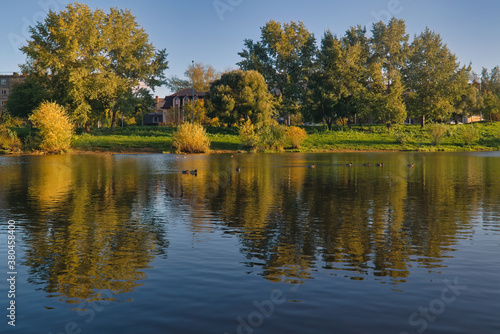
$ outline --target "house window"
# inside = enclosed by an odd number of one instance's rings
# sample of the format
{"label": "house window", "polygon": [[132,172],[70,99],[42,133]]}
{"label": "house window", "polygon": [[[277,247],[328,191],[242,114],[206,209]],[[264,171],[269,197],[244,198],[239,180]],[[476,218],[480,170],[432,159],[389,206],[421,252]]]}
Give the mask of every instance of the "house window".
{"label": "house window", "polygon": [[180,104],[180,100],[177,96],[174,100],[174,106],[179,106]]}
{"label": "house window", "polygon": [[190,102],[190,98],[186,96],[183,100],[183,104],[185,105]]}
{"label": "house window", "polygon": [[5,105],[5,101],[3,100],[1,101],[0,102],[0,106],[4,106]]}
{"label": "house window", "polygon": [[1,90],[1,95],[7,95],[7,90]]}
{"label": "house window", "polygon": [[0,79],[0,84],[5,85],[7,84],[7,79]]}

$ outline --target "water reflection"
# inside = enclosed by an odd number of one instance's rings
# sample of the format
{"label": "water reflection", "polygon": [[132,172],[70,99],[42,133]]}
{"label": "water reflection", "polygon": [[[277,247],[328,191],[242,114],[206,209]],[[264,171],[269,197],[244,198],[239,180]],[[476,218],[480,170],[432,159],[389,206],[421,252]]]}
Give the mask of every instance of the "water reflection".
{"label": "water reflection", "polygon": [[[23,157],[3,159],[0,163],[0,208],[8,209],[10,215],[23,217],[26,249],[25,262],[30,268],[30,281],[51,295],[72,304],[102,298],[97,291],[110,289],[119,300],[119,293],[133,290],[146,276],[144,271],[158,254],[165,256],[169,245],[167,234],[169,224],[173,222],[184,224],[197,236],[216,231],[238,238],[240,250],[246,258],[244,271],[260,275],[268,280],[300,283],[314,277],[314,272],[320,270],[357,280],[374,279],[395,284],[403,283],[411,274],[411,268],[417,266],[437,271],[446,257],[452,257],[459,239],[469,237],[483,207],[495,205],[500,191],[500,172],[495,166],[497,157],[456,154],[395,154],[377,155],[363,154],[207,155],[186,157],[169,155],[117,156],[112,155]],[[374,160],[385,163],[383,168],[363,167],[362,163]],[[181,174],[183,169],[198,169],[198,176]],[[352,161],[356,165],[350,169],[343,164]],[[408,161],[416,162],[415,168],[407,168]],[[305,168],[310,162],[318,166],[314,169]],[[499,228],[489,219],[492,230]]]}
{"label": "water reflection", "polygon": [[70,303],[78,303],[102,298],[100,291],[107,290],[114,294],[132,291],[145,276],[143,269],[147,268],[155,255],[164,251],[168,245],[162,225],[143,219],[139,213],[152,204],[150,190],[137,173],[145,168],[132,159],[119,162],[111,156],[45,156],[47,157],[20,157],[22,163],[15,168],[5,167],[2,171],[2,195],[18,214],[24,214],[27,222],[23,227],[26,247],[24,263],[29,266],[29,282],[38,285],[50,295]]}
{"label": "water reflection", "polygon": [[[283,155],[219,156],[215,159],[198,159],[196,167],[200,172],[196,178],[175,178],[172,186],[182,189],[179,197],[191,205],[194,215],[207,215],[221,222],[227,233],[236,234],[240,240],[241,250],[247,257],[246,265],[270,281],[300,282],[311,277],[313,272],[319,269],[331,270],[353,279],[376,277],[385,282],[404,283],[414,265],[437,272],[445,258],[453,256],[458,240],[471,235],[474,217],[485,201],[491,201],[492,196],[497,196],[499,171],[494,168],[495,159],[456,154],[412,155],[397,153],[376,156],[384,163],[384,168],[361,167],[367,156],[343,154],[333,155]],[[178,161],[178,169],[189,168],[190,161]],[[304,167],[314,161],[318,167],[312,170]],[[354,168],[345,167],[343,162],[354,161]],[[416,168],[407,167],[408,162],[416,160]],[[234,172],[234,166],[242,167],[240,173]],[[191,220],[199,224],[209,219]]]}

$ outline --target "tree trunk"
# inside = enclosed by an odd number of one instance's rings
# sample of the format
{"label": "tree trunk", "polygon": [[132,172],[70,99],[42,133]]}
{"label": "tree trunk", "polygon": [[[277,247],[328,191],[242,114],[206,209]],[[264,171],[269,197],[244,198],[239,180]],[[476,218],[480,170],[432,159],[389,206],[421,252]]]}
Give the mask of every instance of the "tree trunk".
{"label": "tree trunk", "polygon": [[421,118],[421,127],[424,128],[425,126],[425,115],[422,115]]}
{"label": "tree trunk", "polygon": [[111,111],[112,116],[111,127],[111,131],[114,132],[115,127],[116,115],[116,111],[112,110]]}
{"label": "tree trunk", "polygon": [[85,131],[88,133],[90,133],[90,124],[91,123],[87,122],[85,124]]}
{"label": "tree trunk", "polygon": [[325,121],[327,125],[329,131],[333,130],[332,129],[332,125],[333,121],[330,118],[326,117],[325,116]]}

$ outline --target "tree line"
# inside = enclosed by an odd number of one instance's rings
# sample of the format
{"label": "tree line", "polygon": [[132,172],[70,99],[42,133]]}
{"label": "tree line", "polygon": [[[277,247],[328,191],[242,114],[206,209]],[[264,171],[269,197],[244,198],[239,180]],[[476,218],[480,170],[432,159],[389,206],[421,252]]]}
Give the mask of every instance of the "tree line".
{"label": "tree line", "polygon": [[337,35],[327,29],[319,41],[301,22],[280,23],[271,20],[262,27],[260,40],[245,39],[238,70],[217,71],[211,66],[198,62],[186,70],[184,79],[173,76],[167,79],[164,72],[168,67],[166,50],[157,50],[149,41],[148,35],[136,22],[130,11],[113,8],[108,12],[97,9],[93,11],[85,4],[73,3],[60,12],[50,12],[45,20],[30,28],[31,36],[23,50],[28,59],[21,67],[26,79],[24,83],[14,87],[7,103],[7,111],[14,116],[26,117],[44,100],[54,101],[66,108],[74,122],[88,128],[104,118],[110,118],[111,129],[115,126],[117,114],[147,113],[155,103],[149,90],[164,85],[175,91],[194,86],[197,91],[209,91],[208,99],[196,106],[199,120],[217,119],[229,126],[243,121],[264,122],[280,114],[289,124],[303,121],[324,122],[331,128],[334,123],[401,123],[407,118],[419,119],[423,127],[426,121],[437,122],[454,118],[457,122],[464,116],[479,114],[491,118],[500,112],[500,68],[484,69],[480,75],[473,72],[470,65],[461,65],[439,35],[427,28],[411,40],[404,20],[393,18],[388,22],[374,23],[369,33],[364,26],[353,26],[342,35]]}
{"label": "tree line", "polygon": [[424,126],[426,120],[435,122],[480,113],[489,117],[498,112],[500,92],[499,67],[490,71],[484,69],[480,77],[471,70],[471,65],[461,65],[439,35],[427,28],[411,40],[406,31],[405,21],[393,18],[388,23],[380,22],[374,23],[369,37],[366,27],[358,26],[349,28],[342,37],[327,30],[317,45],[314,35],[308,31],[302,22],[279,23],[271,20],[261,30],[261,38],[257,41],[246,39],[243,51],[238,54],[243,58],[238,64],[242,70],[255,70],[262,74],[270,90],[280,101],[279,109],[281,114],[288,117],[299,114],[307,120],[324,122],[330,127],[338,120],[352,122],[355,118],[358,122],[401,123],[408,117],[419,119]]}

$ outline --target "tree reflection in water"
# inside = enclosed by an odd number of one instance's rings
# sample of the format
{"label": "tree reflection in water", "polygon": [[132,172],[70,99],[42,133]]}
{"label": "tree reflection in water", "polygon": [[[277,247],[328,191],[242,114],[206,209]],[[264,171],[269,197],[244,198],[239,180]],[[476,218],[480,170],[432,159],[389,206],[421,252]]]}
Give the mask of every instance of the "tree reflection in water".
{"label": "tree reflection in water", "polygon": [[[500,173],[492,159],[457,154],[411,155],[396,153],[376,157],[384,163],[384,168],[355,168],[367,160],[367,156],[360,154],[304,154],[272,155],[260,154],[192,156],[186,159],[176,159],[171,155],[139,156],[71,156],[18,157],[15,163],[4,166],[0,177],[0,208],[8,207],[12,214],[25,215],[26,263],[30,269],[29,280],[50,294],[70,303],[101,299],[99,291],[108,289],[115,294],[131,291],[146,277],[145,270],[157,255],[165,255],[168,247],[166,211],[188,208],[181,221],[196,235],[218,230],[238,238],[241,251],[246,256],[245,271],[255,273],[271,281],[285,281],[295,284],[312,278],[314,271],[323,270],[353,279],[375,279],[395,284],[404,283],[413,265],[438,271],[445,257],[451,257],[458,239],[470,236],[474,218],[481,206],[500,196]],[[198,176],[181,174],[183,169],[198,169]],[[410,172],[406,166],[409,159],[417,164]],[[343,163],[354,161],[354,168],[346,168]],[[305,168],[310,163],[316,163],[316,169]]]}

